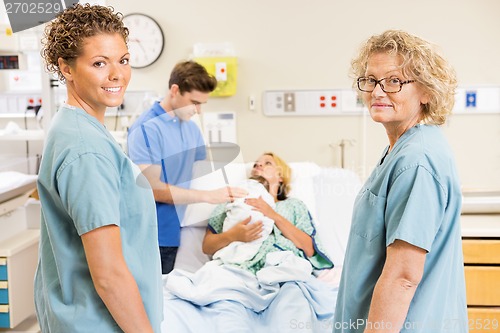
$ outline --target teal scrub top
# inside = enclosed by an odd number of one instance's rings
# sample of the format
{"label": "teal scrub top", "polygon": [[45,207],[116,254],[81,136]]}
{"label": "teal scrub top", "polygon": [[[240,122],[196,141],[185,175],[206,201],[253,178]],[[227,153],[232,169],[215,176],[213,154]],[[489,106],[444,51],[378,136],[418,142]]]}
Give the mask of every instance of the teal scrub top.
{"label": "teal scrub top", "polygon": [[162,291],[155,207],[152,191],[147,181],[140,173],[138,167],[133,164],[101,123],[81,109],[65,106],[60,109],[53,119],[47,137],[38,180],[38,187],[42,210],[39,260],[35,278],[35,301],[37,316],[42,332],[60,333],[95,332],[122,332],[94,288],[81,239],[81,235],[100,227],[113,224],[120,227],[123,254],[128,267],[138,286],[147,314],[155,332],[159,332],[162,318]]}
{"label": "teal scrub top", "polygon": [[468,330],[463,261],[460,224],[461,198],[460,183],[451,150],[438,126],[417,125],[406,132],[400,137],[389,154],[385,151],[382,158],[362,188],[355,201],[352,222],[335,313],[334,332],[364,332],[374,288],[381,274],[386,258],[386,248],[397,239],[404,241],[427,251],[423,276],[413,298],[401,332],[423,333],[444,332],[462,333]]}

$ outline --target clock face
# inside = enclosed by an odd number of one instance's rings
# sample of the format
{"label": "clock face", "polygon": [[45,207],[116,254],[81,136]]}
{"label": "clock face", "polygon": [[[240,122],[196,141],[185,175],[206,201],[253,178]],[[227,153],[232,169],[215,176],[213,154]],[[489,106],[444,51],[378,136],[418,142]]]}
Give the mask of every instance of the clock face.
{"label": "clock face", "polygon": [[164,44],[164,37],[163,32],[158,23],[152,18],[146,15],[133,13],[125,16],[123,18],[124,25],[129,29],[128,45],[130,54],[130,65],[134,68],[141,68],[149,66],[159,58],[163,50]]}

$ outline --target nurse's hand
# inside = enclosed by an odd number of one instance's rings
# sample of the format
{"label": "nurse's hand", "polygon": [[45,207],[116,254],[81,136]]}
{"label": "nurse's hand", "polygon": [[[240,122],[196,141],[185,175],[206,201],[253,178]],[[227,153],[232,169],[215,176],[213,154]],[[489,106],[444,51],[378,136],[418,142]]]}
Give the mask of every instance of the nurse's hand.
{"label": "nurse's hand", "polygon": [[263,225],[262,221],[258,221],[250,224],[251,219],[249,216],[248,218],[238,223],[227,231],[233,241],[250,242],[257,239],[261,237],[263,230]]}

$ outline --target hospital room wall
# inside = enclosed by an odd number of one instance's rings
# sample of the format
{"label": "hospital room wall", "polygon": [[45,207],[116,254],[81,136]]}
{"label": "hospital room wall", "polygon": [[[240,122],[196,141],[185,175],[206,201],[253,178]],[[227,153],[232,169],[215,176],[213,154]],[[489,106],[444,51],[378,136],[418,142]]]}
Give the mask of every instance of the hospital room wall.
{"label": "hospital room wall", "polygon": [[[500,2],[496,0],[463,1],[451,0],[423,0],[418,2],[386,0],[373,1],[291,0],[272,0],[236,1],[232,0],[148,1],[123,1],[110,0],[106,2],[124,13],[140,12],[151,16],[159,22],[165,32],[166,46],[161,58],[150,67],[134,71],[130,89],[151,89],[162,95],[166,91],[169,71],[177,61],[189,57],[194,43],[231,42],[238,55],[238,87],[235,96],[210,99],[203,111],[235,111],[237,116],[237,135],[245,160],[252,160],[265,150],[275,151],[289,161],[313,161],[324,166],[340,166],[340,140],[352,140],[345,146],[345,166],[354,170],[364,177],[370,172],[387,141],[383,127],[362,116],[298,117],[268,117],[262,114],[262,94],[265,90],[282,89],[344,89],[352,87],[348,73],[350,62],[361,42],[371,35],[391,28],[407,30],[438,44],[456,69],[461,86],[493,85],[500,86],[500,19]],[[454,115],[444,128],[456,155],[463,186],[469,188],[500,188],[500,110],[496,115]],[[256,110],[250,111],[248,105],[249,96],[256,96]]]}

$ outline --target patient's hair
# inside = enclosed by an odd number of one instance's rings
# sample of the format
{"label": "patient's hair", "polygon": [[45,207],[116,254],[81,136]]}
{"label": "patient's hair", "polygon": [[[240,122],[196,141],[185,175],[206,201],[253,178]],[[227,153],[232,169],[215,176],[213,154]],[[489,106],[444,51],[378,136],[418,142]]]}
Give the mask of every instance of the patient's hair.
{"label": "patient's hair", "polygon": [[410,79],[415,80],[429,97],[429,102],[422,106],[423,122],[436,125],[444,124],[454,105],[457,82],[455,71],[445,58],[441,55],[436,46],[418,37],[403,31],[395,30],[387,30],[381,34],[372,36],[362,46],[357,57],[351,61],[351,73],[354,79],[353,87],[356,87],[356,78],[365,76],[369,58],[373,55],[379,53],[385,53],[399,56],[402,61],[401,66],[402,73],[405,77],[400,79]]}
{"label": "patient's hair", "polygon": [[207,72],[207,70],[201,65],[193,61],[184,61],[177,64],[171,72],[169,83],[169,89],[174,84],[178,85],[181,96],[185,92],[191,92],[193,89],[204,93],[209,93],[216,89],[217,81],[215,77]]}
{"label": "patient's hair", "polygon": [[49,72],[57,74],[60,80],[64,83],[65,79],[59,68],[58,59],[61,58],[67,63],[71,65],[81,53],[85,39],[91,37],[105,33],[110,34],[119,33],[127,43],[129,31],[123,24],[122,19],[123,15],[120,12],[114,13],[112,7],[85,4],[85,5],[76,4],[62,12],[52,21],[46,25],[42,42],[43,46],[41,52],[41,56],[45,60],[46,68]]}
{"label": "patient's hair", "polygon": [[267,155],[272,157],[276,163],[282,179],[282,181],[279,186],[277,194],[277,198],[279,201],[286,200],[291,189],[290,186],[292,171],[286,162],[273,152],[266,152],[262,155]]}

